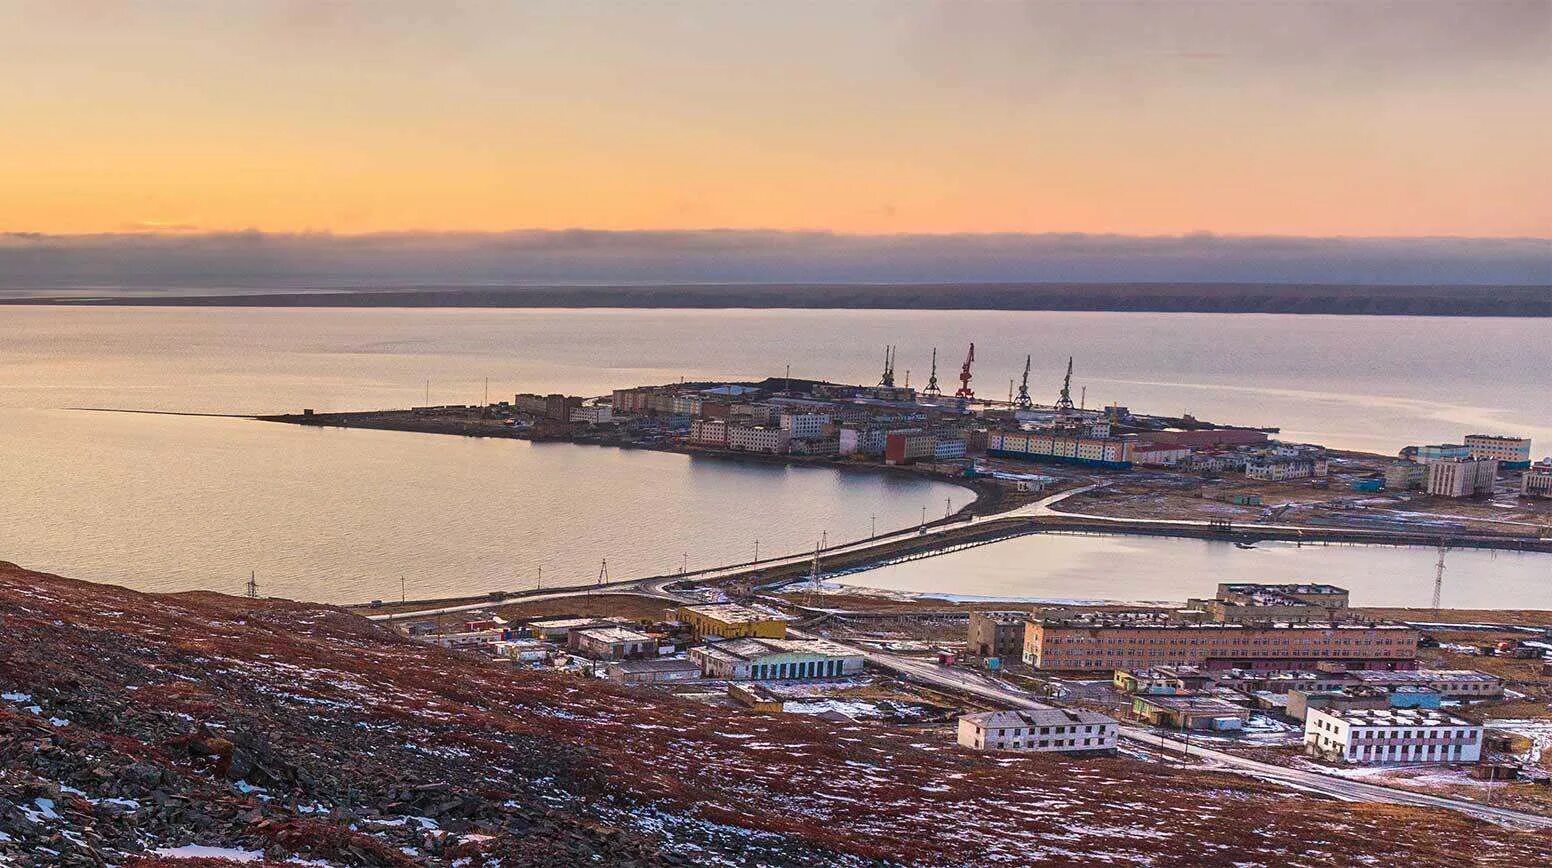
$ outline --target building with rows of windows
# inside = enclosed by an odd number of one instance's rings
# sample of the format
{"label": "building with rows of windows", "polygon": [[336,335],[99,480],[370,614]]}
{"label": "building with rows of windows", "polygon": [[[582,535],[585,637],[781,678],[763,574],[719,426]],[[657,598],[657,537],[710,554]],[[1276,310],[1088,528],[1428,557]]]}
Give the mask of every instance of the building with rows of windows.
{"label": "building with rows of windows", "polygon": [[1116,750],[1118,726],[1115,720],[1097,712],[1075,709],[1038,709],[988,712],[964,715],[959,718],[957,740],[960,745],[977,750],[993,750],[1076,753],[1112,753]]}
{"label": "building with rows of windows", "polygon": [[1306,717],[1305,740],[1306,753],[1333,761],[1362,764],[1412,763],[1474,763],[1480,761],[1483,727],[1446,713],[1434,710],[1385,708],[1381,709],[1350,708],[1334,709],[1309,708]]}

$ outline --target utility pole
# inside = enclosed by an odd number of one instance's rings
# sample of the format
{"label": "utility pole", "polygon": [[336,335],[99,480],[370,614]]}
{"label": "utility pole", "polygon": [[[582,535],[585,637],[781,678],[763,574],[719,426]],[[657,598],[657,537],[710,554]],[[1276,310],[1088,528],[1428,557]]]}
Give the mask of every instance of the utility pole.
{"label": "utility pole", "polygon": [[945,498],[945,521],[951,517],[951,498]]}
{"label": "utility pole", "polygon": [[256,573],[251,571],[249,579],[246,586],[246,596],[255,599],[259,597],[258,586],[256,580]]}
{"label": "utility pole", "polygon": [[406,581],[405,576],[401,573],[401,604],[407,602],[407,598]]}
{"label": "utility pole", "polygon": [[759,541],[757,537],[754,541],[754,556],[753,563],[758,564],[759,560]]}
{"label": "utility pole", "polygon": [[429,377],[425,382],[425,403],[428,407],[430,404],[429,392],[430,382]]}
{"label": "utility pole", "polygon": [[876,527],[876,513],[871,515],[870,516],[870,539],[877,536]]}
{"label": "utility pole", "polygon": [[682,557],[680,572],[681,576],[687,572],[688,554],[689,553],[685,552]]}
{"label": "utility pole", "polygon": [[487,407],[490,405],[489,396],[489,379],[487,376],[484,381],[484,401],[483,406]]}
{"label": "utility pole", "polygon": [[537,585],[537,589],[542,591],[542,580],[543,582],[542,573],[542,565],[538,566]]}
{"label": "utility pole", "polygon": [[926,516],[926,507],[924,504],[921,509],[922,514],[921,525],[921,532],[925,532]]}

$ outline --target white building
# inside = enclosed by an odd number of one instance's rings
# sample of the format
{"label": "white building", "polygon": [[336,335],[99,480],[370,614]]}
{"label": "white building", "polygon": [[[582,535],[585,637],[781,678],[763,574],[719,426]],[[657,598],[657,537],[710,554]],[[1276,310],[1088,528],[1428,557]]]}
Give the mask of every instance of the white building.
{"label": "white building", "polygon": [[729,680],[786,680],[842,677],[862,673],[865,661],[861,653],[829,641],[756,638],[743,638],[722,641],[691,649],[688,656],[699,664],[707,678]]}
{"label": "white building", "polygon": [[939,436],[934,445],[933,459],[940,461],[962,458],[966,456],[967,448],[965,440],[959,437],[949,436]]}
{"label": "white building", "polygon": [[1244,468],[1246,477],[1253,480],[1274,482],[1292,479],[1312,478],[1314,474],[1314,466],[1312,462],[1271,458],[1258,458],[1249,460]]}
{"label": "white building", "polygon": [[726,421],[717,419],[704,419],[698,418],[691,421],[688,439],[691,443],[709,446],[724,447],[728,446],[728,438],[729,426]]}
{"label": "white building", "polygon": [[729,427],[727,444],[730,449],[776,454],[785,453],[791,438],[789,433],[780,429],[761,426],[752,426],[738,425]]}
{"label": "white building", "polygon": [[1531,442],[1529,438],[1499,435],[1473,434],[1465,436],[1465,444],[1471,458],[1495,460],[1512,468],[1523,468],[1529,466],[1531,461]]}
{"label": "white building", "polygon": [[1492,459],[1467,459],[1444,459],[1429,462],[1425,491],[1429,495],[1457,498],[1491,494],[1496,479],[1498,462]]}
{"label": "white building", "polygon": [[692,394],[675,395],[672,401],[672,411],[673,415],[694,416],[700,415],[705,400],[702,395]]}
{"label": "white building", "polygon": [[814,413],[783,413],[780,418],[780,428],[788,433],[791,438],[798,439],[815,439],[823,436],[825,426],[832,420],[828,414]]}
{"label": "white building", "polygon": [[571,635],[571,643],[581,653],[595,659],[624,659],[656,653],[657,644],[650,636],[623,627],[593,627],[574,631]]}
{"label": "white building", "polygon": [[1183,445],[1154,443],[1149,441],[1135,440],[1133,447],[1133,459],[1135,463],[1144,466],[1171,467],[1180,464],[1191,457],[1191,449]]}
{"label": "white building", "polygon": [[1552,497],[1552,459],[1538,464],[1526,470],[1522,477],[1521,486],[1521,495],[1548,497]]}
{"label": "white building", "polygon": [[1440,711],[1416,709],[1331,709],[1309,708],[1306,716],[1305,745],[1307,753],[1335,761],[1366,764],[1405,763],[1472,763],[1480,761],[1483,727]]}
{"label": "white building", "polygon": [[606,404],[598,404],[574,408],[571,412],[570,421],[575,423],[594,424],[605,424],[613,421],[613,407]]}
{"label": "white building", "polygon": [[888,433],[887,429],[847,424],[839,428],[839,452],[844,455],[852,455],[879,456],[883,454]]}
{"label": "white building", "polygon": [[1081,709],[1041,709],[987,712],[963,715],[959,718],[957,740],[960,745],[977,750],[994,750],[1074,753],[1116,751],[1118,728],[1116,720],[1099,713]]}

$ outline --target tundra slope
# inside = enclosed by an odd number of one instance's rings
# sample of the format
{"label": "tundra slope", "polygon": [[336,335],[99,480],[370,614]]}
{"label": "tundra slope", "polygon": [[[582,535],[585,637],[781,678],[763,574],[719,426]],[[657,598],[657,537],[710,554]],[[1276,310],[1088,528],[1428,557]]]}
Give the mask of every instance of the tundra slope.
{"label": "tundra slope", "polygon": [[978,756],[911,732],[715,709],[575,677],[507,670],[462,654],[417,645],[381,626],[329,606],[203,594],[149,595],[0,566],[0,861],[23,866],[125,864],[158,849],[194,844],[351,865],[550,864],[1098,864],[1542,864],[1552,858],[1552,841],[1443,812],[1316,801],[1231,775],[1130,761]]}

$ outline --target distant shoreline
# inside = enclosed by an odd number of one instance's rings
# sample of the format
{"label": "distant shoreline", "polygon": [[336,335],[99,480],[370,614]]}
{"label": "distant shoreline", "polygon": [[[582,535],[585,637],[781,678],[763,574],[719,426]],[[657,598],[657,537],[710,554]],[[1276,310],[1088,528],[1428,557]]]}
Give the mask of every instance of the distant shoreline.
{"label": "distant shoreline", "polygon": [[1421,286],[1361,285],[1131,283],[1119,284],[1030,283],[932,284],[804,284],[611,285],[607,286],[422,286],[370,289],[223,290],[196,295],[90,295],[82,289],[37,289],[33,297],[0,297],[0,305],[183,307],[432,308],[810,309],[1054,311],[1474,317],[1552,317],[1552,285],[1486,286],[1437,285]]}

